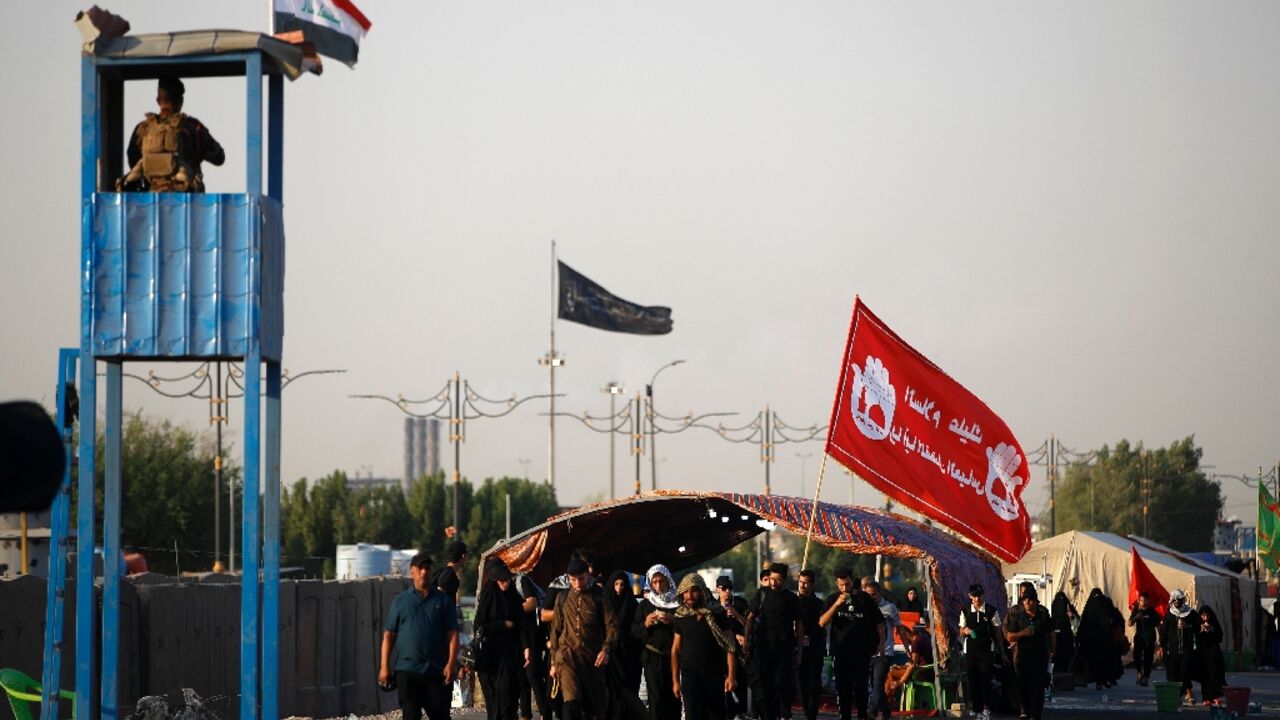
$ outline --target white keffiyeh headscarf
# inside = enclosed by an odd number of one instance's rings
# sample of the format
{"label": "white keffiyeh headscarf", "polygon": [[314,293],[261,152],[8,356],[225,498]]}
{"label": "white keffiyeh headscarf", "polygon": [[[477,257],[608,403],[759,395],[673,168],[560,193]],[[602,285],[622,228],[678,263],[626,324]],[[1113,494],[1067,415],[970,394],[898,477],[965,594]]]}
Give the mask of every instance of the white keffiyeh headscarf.
{"label": "white keffiyeh headscarf", "polygon": [[[647,572],[645,576],[649,582],[649,586],[644,596],[649,602],[659,609],[674,610],[680,603],[675,591],[675,582],[669,569],[664,564],[654,564]],[[656,574],[666,577],[668,589],[665,593],[657,593],[652,584],[652,579]]]}

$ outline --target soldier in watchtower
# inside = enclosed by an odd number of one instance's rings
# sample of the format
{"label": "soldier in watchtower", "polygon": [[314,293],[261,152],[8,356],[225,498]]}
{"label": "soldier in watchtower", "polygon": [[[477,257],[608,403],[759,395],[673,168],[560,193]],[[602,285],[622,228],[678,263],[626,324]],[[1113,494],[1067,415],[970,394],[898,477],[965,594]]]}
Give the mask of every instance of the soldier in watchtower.
{"label": "soldier in watchtower", "polygon": [[182,112],[185,88],[181,80],[175,77],[164,77],[159,80],[157,94],[158,113],[147,113],[146,119],[134,128],[127,150],[129,173],[117,181],[117,190],[144,190],[154,192],[204,192],[202,165],[205,161],[220,167],[225,160],[224,150],[199,120]]}

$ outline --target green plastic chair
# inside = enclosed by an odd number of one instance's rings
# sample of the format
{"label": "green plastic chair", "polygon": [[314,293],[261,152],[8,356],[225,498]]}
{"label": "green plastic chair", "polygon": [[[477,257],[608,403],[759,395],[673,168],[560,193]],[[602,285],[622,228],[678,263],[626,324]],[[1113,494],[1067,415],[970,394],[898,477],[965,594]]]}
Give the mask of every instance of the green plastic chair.
{"label": "green plastic chair", "polygon": [[[933,681],[922,681],[911,679],[899,690],[899,707],[900,711],[923,710],[938,710],[938,705],[935,696],[935,689]],[[944,686],[943,693],[943,706],[946,706],[946,691]],[[927,665],[918,669],[933,669],[933,665]]]}
{"label": "green plastic chair", "polygon": [[[16,720],[37,720],[38,714],[33,717],[29,703],[35,702],[38,707],[42,699],[42,686],[36,681],[19,670],[8,668],[0,669],[0,687],[3,687]],[[68,690],[61,690],[58,697],[71,701],[72,713],[73,718],[75,713],[75,693]]]}

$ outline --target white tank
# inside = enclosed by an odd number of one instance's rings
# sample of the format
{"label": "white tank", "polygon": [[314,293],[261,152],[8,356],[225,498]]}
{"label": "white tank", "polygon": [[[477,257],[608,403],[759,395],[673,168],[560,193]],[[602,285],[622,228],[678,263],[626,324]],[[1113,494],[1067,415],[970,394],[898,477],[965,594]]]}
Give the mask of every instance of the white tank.
{"label": "white tank", "polygon": [[337,545],[335,573],[338,579],[354,579],[380,576],[389,574],[391,570],[391,551],[389,545],[376,545],[361,543],[353,545]]}
{"label": "white tank", "polygon": [[411,550],[396,549],[391,551],[391,565],[390,574],[400,576],[409,576],[410,563],[417,551]]}

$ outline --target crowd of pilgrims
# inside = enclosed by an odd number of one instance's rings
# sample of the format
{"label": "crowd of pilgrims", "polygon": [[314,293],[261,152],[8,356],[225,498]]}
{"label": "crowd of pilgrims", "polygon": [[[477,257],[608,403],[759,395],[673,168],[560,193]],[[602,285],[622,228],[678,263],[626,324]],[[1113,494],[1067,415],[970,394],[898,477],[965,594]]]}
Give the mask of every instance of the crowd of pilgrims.
{"label": "crowd of pilgrims", "polygon": [[[815,592],[818,578],[810,570],[800,572],[795,592],[790,588],[787,566],[775,563],[761,572],[759,589],[749,601],[733,592],[733,579],[722,575],[712,590],[693,572],[677,580],[661,563],[646,570],[643,597],[637,599],[628,572],[599,576],[590,551],[578,549],[562,575],[543,589],[494,558],[487,563],[473,625],[474,669],[484,696],[489,720],[530,720],[535,709],[548,720],[720,720],[747,717],[769,720],[790,719],[797,700],[807,720],[817,718],[825,657],[830,657],[841,719],[891,716],[907,683],[933,683],[933,655],[929,632],[903,624],[899,611],[928,612],[914,587],[897,607],[884,596],[874,577],[855,578],[849,569],[837,571],[825,598]],[[1085,676],[1099,688],[1111,687],[1123,674],[1122,656],[1128,651],[1124,617],[1101,591],[1095,588],[1079,614],[1062,592],[1044,609],[1031,582],[1019,586],[1019,601],[1004,617],[984,599],[984,588],[974,584],[959,622],[970,717],[990,718],[992,706],[1004,705],[1024,718],[1040,718],[1053,669]],[[1140,684],[1148,684],[1153,661],[1161,658],[1171,681],[1181,682],[1186,702],[1193,702],[1192,680],[1201,681],[1204,702],[1218,701],[1225,683],[1221,627],[1211,607],[1192,612],[1181,590],[1174,592],[1167,612],[1162,617],[1143,595],[1132,608],[1126,624],[1135,628],[1134,658]],[[907,652],[895,653],[895,631]],[[639,698],[643,677],[648,705]]]}
{"label": "crowd of pilgrims", "polygon": [[1215,704],[1222,700],[1225,681],[1225,664],[1222,650],[1223,628],[1213,608],[1204,604],[1197,610],[1191,607],[1183,589],[1171,591],[1167,611],[1153,607],[1148,593],[1140,593],[1127,618],[1100,589],[1094,588],[1089,595],[1082,612],[1078,612],[1063,592],[1058,592],[1053,601],[1051,612],[1058,646],[1053,658],[1055,667],[1085,678],[1098,689],[1113,687],[1124,675],[1123,657],[1131,650],[1125,626],[1133,628],[1132,654],[1138,685],[1148,685],[1154,663],[1158,660],[1164,665],[1167,681],[1180,683],[1182,702],[1187,705],[1196,704],[1193,683],[1200,682],[1203,704]]}
{"label": "crowd of pilgrims", "polygon": [[[535,707],[542,717],[569,720],[716,720],[746,716],[767,720],[790,718],[797,699],[807,720],[817,718],[825,657],[831,656],[842,718],[889,715],[906,683],[932,681],[932,647],[927,634],[901,624],[897,607],[879,595],[879,585],[871,578],[855,578],[849,570],[836,572],[835,589],[824,599],[815,592],[817,579],[812,571],[801,572],[794,592],[789,586],[788,567],[775,563],[760,573],[760,588],[750,601],[734,593],[733,579],[722,575],[712,589],[694,572],[677,579],[660,563],[646,571],[643,596],[636,599],[630,575],[620,570],[602,579],[589,551],[578,550],[563,574],[542,590],[524,576],[515,576],[499,560],[488,563],[472,629],[480,647],[473,661],[491,720],[529,719]],[[894,663],[894,630],[908,640],[905,662]],[[909,593],[902,606],[923,609],[918,593]],[[639,699],[643,678],[647,705]]]}

